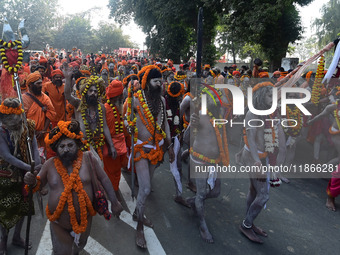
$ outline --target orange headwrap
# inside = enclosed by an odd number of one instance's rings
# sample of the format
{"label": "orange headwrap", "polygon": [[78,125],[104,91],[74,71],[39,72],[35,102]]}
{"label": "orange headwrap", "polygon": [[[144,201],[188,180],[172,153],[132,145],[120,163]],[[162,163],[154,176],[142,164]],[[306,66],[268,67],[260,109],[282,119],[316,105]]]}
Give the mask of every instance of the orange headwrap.
{"label": "orange headwrap", "polygon": [[234,76],[238,74],[239,75],[240,75],[242,74],[238,71],[233,71],[232,75]]}
{"label": "orange headwrap", "polygon": [[252,90],[253,93],[262,87],[270,86],[273,87],[275,86],[270,82],[262,82],[264,83],[260,83],[254,86]]}
{"label": "orange headwrap", "polygon": [[123,86],[122,82],[118,80],[113,80],[106,89],[106,95],[107,99],[108,99],[121,95],[123,92],[124,87]]}
{"label": "orange headwrap", "polygon": [[27,86],[31,86],[29,85],[39,80],[40,79],[42,79],[41,74],[37,71],[36,71],[32,73],[27,76],[26,81]]}
{"label": "orange headwrap", "polygon": [[122,60],[122,64],[123,66],[127,65],[127,61],[126,60]]}
{"label": "orange headwrap", "polygon": [[[141,86],[143,90],[147,87],[146,86],[148,79],[159,77],[160,78],[162,77],[160,68],[158,66],[154,65],[147,65],[149,66],[144,66],[138,73],[137,75],[140,80]],[[150,77],[148,77],[150,73],[151,73]]]}
{"label": "orange headwrap", "polygon": [[267,72],[260,72],[259,75],[260,78],[269,78],[269,73]]}
{"label": "orange headwrap", "polygon": [[41,64],[47,63],[47,59],[45,57],[41,56],[39,62]]}
{"label": "orange headwrap", "polygon": [[310,71],[306,74],[306,79],[308,83],[310,79],[313,72],[314,71]]}
{"label": "orange headwrap", "polygon": [[53,70],[51,73],[51,77],[54,77],[56,75],[61,75],[63,78],[63,72],[59,69],[55,69],[57,70]]}
{"label": "orange headwrap", "polygon": [[86,75],[91,76],[91,72],[87,70],[80,70],[80,72],[84,75]]}

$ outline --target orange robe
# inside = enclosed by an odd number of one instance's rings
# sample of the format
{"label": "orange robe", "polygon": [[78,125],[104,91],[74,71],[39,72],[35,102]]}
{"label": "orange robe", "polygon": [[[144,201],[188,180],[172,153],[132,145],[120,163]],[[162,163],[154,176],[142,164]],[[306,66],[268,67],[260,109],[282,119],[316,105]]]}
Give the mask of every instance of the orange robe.
{"label": "orange robe", "polygon": [[117,152],[117,157],[114,159],[108,155],[108,148],[105,143],[103,150],[103,155],[104,169],[110,180],[112,184],[115,191],[118,191],[119,187],[119,183],[121,175],[121,168],[126,167],[128,162],[127,153],[126,138],[129,136],[126,129],[124,125],[124,132],[117,134],[115,130],[115,121],[120,121],[120,117],[119,112],[117,118],[115,118],[113,111],[110,105],[107,103],[105,104],[106,114],[106,119],[110,132],[114,146]]}
{"label": "orange robe", "polygon": [[54,107],[56,114],[56,121],[52,122],[53,127],[57,126],[58,121],[62,120],[65,121],[65,105],[66,105],[65,101],[64,88],[64,84],[60,87],[55,86],[51,81],[50,82],[44,83],[43,86],[42,91],[47,94],[48,92],[48,95]]}
{"label": "orange robe", "polygon": [[47,117],[50,121],[56,121],[56,114],[55,109],[50,99],[46,94],[42,92],[41,96],[36,96],[37,99],[43,104],[44,104],[48,111],[44,112],[43,112],[42,108],[29,96],[26,94],[23,95],[24,108],[26,115],[27,118],[35,121],[36,127],[36,131],[40,131],[44,129],[45,122]]}

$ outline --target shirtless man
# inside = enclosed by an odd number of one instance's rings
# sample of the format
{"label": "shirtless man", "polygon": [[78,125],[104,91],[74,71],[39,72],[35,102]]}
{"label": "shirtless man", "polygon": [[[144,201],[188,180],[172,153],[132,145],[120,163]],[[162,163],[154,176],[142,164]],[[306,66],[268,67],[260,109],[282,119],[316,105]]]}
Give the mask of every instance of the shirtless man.
{"label": "shirtless man", "polygon": [[[188,129],[189,127],[190,119],[191,111],[190,113],[190,108],[192,103],[192,99],[194,98],[190,91],[191,84],[194,79],[190,79],[188,83],[188,87],[187,92],[183,97],[183,99],[180,105],[180,115],[183,121],[183,126],[184,130]],[[188,182],[186,186],[191,190],[191,191],[196,192],[196,187],[193,181],[191,180],[190,175],[190,164],[188,164]],[[188,132],[183,133],[185,134],[183,141],[185,143],[189,145],[190,136],[187,134],[191,134],[190,133],[189,129]],[[185,159],[187,158],[189,154],[189,150],[185,150],[182,154],[180,158]]]}
{"label": "shirtless man", "polygon": [[123,209],[116,197],[110,181],[100,164],[99,160],[96,159],[91,152],[81,152],[83,134],[80,131],[80,126],[78,121],[74,120],[71,122],[66,122],[60,121],[57,126],[50,132],[45,141],[58,156],[46,161],[37,177],[30,172],[26,173],[24,180],[26,184],[34,186],[34,191],[38,190],[48,184],[50,189],[46,210],[47,216],[50,221],[50,225],[54,255],[78,254],[86,244],[91,229],[92,217],[96,213],[93,208],[94,191],[92,182],[94,174],[92,171],[95,171],[98,180],[102,185],[111,203],[111,208],[114,215],[118,217],[120,213]]}
{"label": "shirtless man", "polygon": [[[21,114],[21,107],[18,99],[10,98],[6,98],[0,107],[0,119],[1,123],[0,132],[0,165],[1,169],[0,178],[0,230],[1,234],[0,245],[0,255],[7,254],[7,242],[9,230],[15,226],[15,228],[12,240],[12,244],[25,249],[25,241],[21,237],[21,231],[24,220],[24,216],[29,213],[28,201],[23,192],[22,187],[24,174],[32,169],[26,154],[27,148],[27,130],[23,125]],[[41,167],[38,149],[37,142],[34,136],[34,121],[28,121],[28,125],[29,135],[32,140],[33,154],[36,166],[35,169],[39,171]],[[29,243],[29,249],[32,247]]]}
{"label": "shirtless man", "polygon": [[[198,166],[201,169],[205,169],[205,172],[200,172],[197,177],[197,173],[195,177],[197,191],[195,196],[187,200],[199,218],[199,228],[200,234],[203,240],[208,243],[213,243],[214,241],[206,223],[204,212],[204,201],[209,198],[215,198],[219,196],[221,187],[221,182],[216,172],[211,171],[216,164],[227,166],[229,165],[229,156],[228,147],[224,147],[223,145],[227,144],[226,138],[227,138],[225,126],[213,127],[213,119],[221,119],[225,112],[225,108],[215,104],[217,97],[212,94],[207,97],[207,103],[208,115],[199,115],[195,113],[191,115],[190,124],[190,129],[193,131],[197,129],[196,137],[192,131],[191,134],[190,144],[192,143],[190,150],[190,163],[191,171],[195,171]],[[225,101],[225,97],[219,92],[223,99]],[[218,142],[219,139],[221,143]]]}
{"label": "shirtless man", "polygon": [[[330,135],[331,133],[331,138],[337,152],[338,156],[327,163],[328,164],[340,164],[340,128],[339,124],[340,124],[339,120],[340,116],[340,89],[336,93],[336,100],[334,103],[327,105],[323,111],[312,119],[307,122],[308,126],[319,120],[323,118],[327,118],[328,117],[333,116],[332,126],[329,130]],[[336,210],[335,205],[335,197],[340,194],[340,186],[339,171],[337,171],[332,173],[332,177],[328,185],[327,190],[328,198],[327,196],[326,206],[329,210],[334,211]],[[334,113],[338,117],[334,118]]]}
{"label": "shirtless man", "polygon": [[[132,133],[136,126],[138,130],[138,139],[134,146],[135,154],[134,158],[139,188],[137,199],[136,209],[133,215],[133,219],[137,221],[136,240],[136,245],[141,248],[147,248],[146,241],[144,235],[144,229],[143,224],[153,228],[152,222],[144,217],[145,203],[147,198],[151,191],[151,182],[155,169],[162,162],[164,150],[169,147],[169,159],[170,163],[174,161],[174,154],[171,142],[169,126],[166,120],[165,101],[161,95],[162,77],[160,69],[157,66],[152,65],[143,67],[138,74],[142,88],[137,93],[138,96],[134,99],[133,111],[135,112],[136,122],[130,120],[130,115],[132,111],[131,101],[131,92],[129,92],[127,118],[129,122],[129,132]],[[165,139],[166,147],[162,147]]]}
{"label": "shirtless man", "polygon": [[65,86],[65,97],[71,105],[72,104],[77,110],[75,112],[75,118],[80,124],[80,128],[84,135],[84,139],[88,141],[88,146],[91,146],[98,154],[102,160],[102,147],[104,144],[104,137],[109,150],[109,154],[114,160],[116,157],[116,153],[106,121],[106,111],[104,106],[100,101],[104,91],[104,81],[100,78],[92,76],[85,81],[81,83],[80,91],[81,95],[81,99],[80,99],[72,95],[72,69],[67,64],[63,64],[63,71],[66,81]]}
{"label": "shirtless man", "polygon": [[[267,233],[253,224],[253,222],[259,214],[269,199],[269,173],[261,173],[261,165],[283,165],[285,158],[285,150],[286,148],[284,131],[278,121],[273,121],[275,128],[271,128],[271,121],[265,121],[264,120],[269,118],[274,119],[272,116],[258,116],[248,111],[245,118],[246,128],[246,137],[247,137],[244,148],[236,155],[236,162],[248,166],[258,166],[260,171],[253,173],[249,173],[250,181],[249,191],[247,197],[247,203],[246,216],[241,225],[240,226],[240,231],[250,240],[257,243],[264,243],[257,235],[266,237]],[[253,89],[253,105],[255,109],[262,110],[268,110],[272,105],[272,88],[273,84],[269,82],[265,82],[256,85]],[[251,127],[247,125],[248,121],[252,119],[261,119],[265,122],[264,126],[260,127]],[[265,134],[270,132],[275,132],[275,141],[265,141]],[[251,121],[253,126],[259,126],[260,122]],[[269,152],[273,154],[272,157],[268,157]],[[270,158],[274,161],[268,159]]]}

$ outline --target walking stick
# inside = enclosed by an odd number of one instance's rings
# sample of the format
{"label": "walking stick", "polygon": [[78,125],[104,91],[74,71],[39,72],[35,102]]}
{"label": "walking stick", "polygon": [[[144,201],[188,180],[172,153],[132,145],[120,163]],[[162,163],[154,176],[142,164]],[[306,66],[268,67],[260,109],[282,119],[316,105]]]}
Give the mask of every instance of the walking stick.
{"label": "walking stick", "polygon": [[[34,157],[33,159],[32,141],[29,135],[29,132],[27,120],[25,112],[21,114],[24,127],[27,131],[27,136],[26,140],[27,144],[27,154],[29,162],[31,166],[31,173],[35,172],[34,171],[35,165]],[[21,48],[27,48],[30,42],[30,40],[28,36],[24,26],[25,20],[23,20],[19,23],[18,30],[19,36],[21,41],[17,42],[17,48],[15,49],[11,48],[12,51],[17,51]],[[13,78],[17,92],[18,98],[21,104],[22,109],[24,106],[22,96],[21,88],[19,83],[18,70],[20,68],[12,67],[20,63],[18,58],[17,62],[12,64],[8,68],[8,73],[13,75],[12,80]],[[29,237],[30,226],[32,211],[33,204],[32,197],[32,188],[30,185],[28,197],[29,209],[27,221],[26,235],[25,246],[25,255],[29,254],[28,253]],[[10,42],[15,42],[15,36],[11,27],[6,18],[4,18],[3,33],[3,40]],[[5,52],[6,56],[7,54],[6,50]],[[9,63],[6,64],[9,65]]]}
{"label": "walking stick", "polygon": [[[133,128],[131,135],[131,174],[131,190],[132,192],[131,195],[133,201],[135,197],[136,199],[135,192],[135,181],[134,162],[134,139],[135,133],[134,135],[134,130]],[[133,122],[134,118],[134,99],[133,90],[134,86],[131,80],[130,84],[131,98],[131,110],[130,121]]]}

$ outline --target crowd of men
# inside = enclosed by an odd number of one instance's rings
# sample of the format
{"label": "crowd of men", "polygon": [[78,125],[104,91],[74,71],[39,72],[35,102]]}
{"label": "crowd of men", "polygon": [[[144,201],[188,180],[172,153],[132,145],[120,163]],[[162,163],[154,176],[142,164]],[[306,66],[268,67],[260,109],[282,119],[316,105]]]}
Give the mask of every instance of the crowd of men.
{"label": "crowd of men", "polygon": [[[19,80],[23,101],[21,105],[11,84],[5,84],[5,79],[1,80],[2,102],[0,108],[0,154],[1,158],[0,183],[0,224],[1,233],[0,254],[6,254],[8,231],[15,226],[12,244],[24,247],[25,243],[20,234],[24,216],[28,214],[27,193],[24,184],[43,195],[49,193],[46,214],[50,222],[54,254],[77,254],[85,247],[91,228],[92,216],[99,211],[108,220],[111,216],[104,201],[99,199],[105,193],[110,201],[112,213],[118,217],[122,210],[119,183],[122,170],[135,173],[138,190],[136,208],[131,218],[137,222],[136,246],[147,249],[143,226],[153,227],[152,221],[144,216],[146,201],[151,191],[151,180],[156,169],[164,160],[164,153],[168,152],[170,168],[175,184],[175,202],[193,209],[198,216],[200,234],[203,240],[210,243],[214,241],[206,223],[204,212],[204,200],[219,197],[221,186],[220,176],[211,169],[197,178],[192,178],[189,168],[186,186],[196,194],[189,198],[182,197],[182,161],[188,160],[190,166],[213,166],[217,164],[229,165],[232,157],[238,164],[246,166],[285,165],[292,163],[295,155],[296,143],[308,131],[307,139],[314,144],[314,161],[320,163],[320,145],[323,140],[335,146],[331,153],[337,152],[331,162],[338,165],[340,156],[340,128],[338,99],[339,93],[336,85],[323,88],[316,104],[305,105],[313,112],[313,117],[308,119],[295,105],[287,105],[287,116],[281,116],[279,109],[267,116],[257,116],[249,111],[245,117],[246,123],[252,119],[288,119],[296,121],[295,127],[285,129],[280,125],[246,125],[243,131],[243,149],[235,155],[229,155],[229,143],[235,138],[230,136],[231,129],[226,125],[215,125],[214,119],[233,120],[233,99],[229,90],[214,88],[215,84],[229,84],[239,87],[247,96],[247,88],[252,88],[254,109],[266,110],[272,106],[273,85],[282,80],[291,70],[286,71],[282,68],[270,74],[259,59],[255,60],[252,69],[246,66],[226,66],[223,71],[207,64],[202,67],[202,81],[204,89],[197,89],[196,63],[194,59],[175,68],[173,61],[100,54],[83,55],[78,50],[65,57],[49,51],[45,55],[33,54],[19,71]],[[268,233],[253,224],[269,198],[269,185],[279,186],[281,181],[290,182],[283,176],[258,172],[249,174],[250,181],[246,214],[239,230],[252,242],[261,243]],[[337,178],[331,178],[327,189],[328,197],[326,205],[330,210],[335,210],[334,198],[340,193],[340,184]],[[311,70],[295,86],[313,89],[316,78]],[[30,172],[31,167],[27,153],[26,137],[31,136],[35,168],[35,173]],[[207,114],[201,114],[200,96],[203,92],[207,94]],[[27,115],[28,123],[26,127],[21,117],[22,110]],[[299,98],[299,94],[290,93],[289,98]],[[6,71],[3,67],[1,77],[5,76]],[[340,72],[336,71],[335,78],[339,77]]]}

